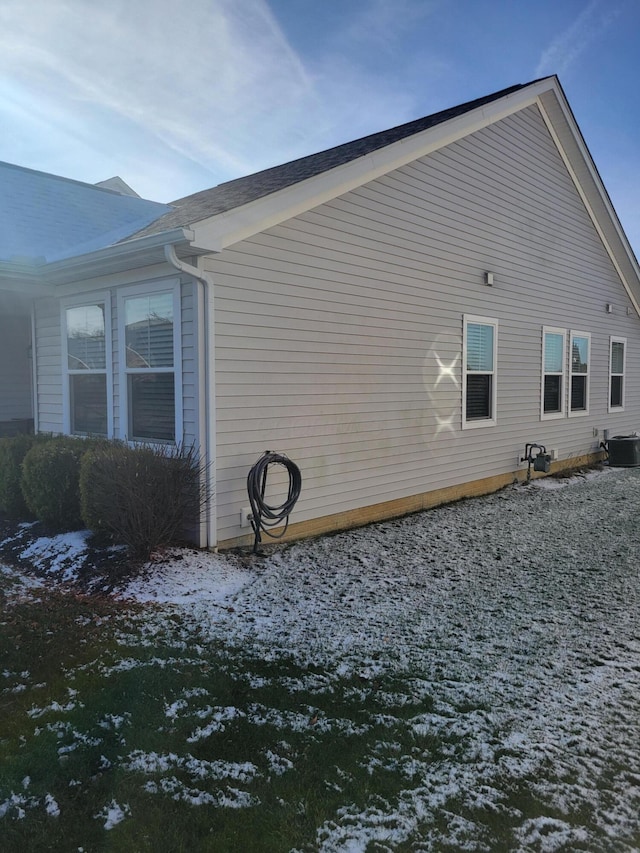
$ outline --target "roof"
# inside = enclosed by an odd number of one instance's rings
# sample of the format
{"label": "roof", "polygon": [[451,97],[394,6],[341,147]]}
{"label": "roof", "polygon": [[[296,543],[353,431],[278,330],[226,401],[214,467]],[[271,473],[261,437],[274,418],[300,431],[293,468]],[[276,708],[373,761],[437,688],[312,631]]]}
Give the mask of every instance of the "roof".
{"label": "roof", "polygon": [[401,125],[357,139],[317,153],[243,177],[235,179],[171,202],[172,210],[135,235],[140,237],[177,227],[184,227],[192,223],[239,207],[337,167],[454,118],[531,85],[530,83],[515,85],[491,94]]}
{"label": "roof", "polygon": [[101,249],[119,242],[165,214],[170,208],[166,205],[142,199],[106,188],[84,183],[6,163],[0,162],[0,262],[16,262],[40,265]]}
{"label": "roof", "polygon": [[114,176],[108,179],[96,183],[95,186],[112,190],[121,194],[136,197],[141,197],[119,176]]}

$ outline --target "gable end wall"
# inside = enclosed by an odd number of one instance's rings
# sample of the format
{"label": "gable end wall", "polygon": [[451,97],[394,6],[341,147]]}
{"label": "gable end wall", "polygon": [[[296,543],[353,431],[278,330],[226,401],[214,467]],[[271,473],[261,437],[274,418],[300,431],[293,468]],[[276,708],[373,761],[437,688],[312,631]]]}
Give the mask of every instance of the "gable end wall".
{"label": "gable end wall", "polygon": [[[247,505],[246,474],[265,448],[284,452],[298,463],[303,473],[303,493],[292,520],[305,521],[513,471],[526,442],[542,442],[565,458],[583,455],[598,447],[593,427],[616,434],[640,427],[640,344],[638,318],[628,314],[629,300],[536,106],[532,106],[445,148],[206,259],[216,288],[217,484],[219,541],[229,540],[248,532],[239,527],[240,508]],[[591,332],[592,349],[589,416],[540,421],[541,331],[544,325]],[[461,430],[461,354],[464,313],[498,319],[498,426]],[[609,335],[627,337],[626,411],[614,415],[607,413]],[[483,285],[485,270],[495,273],[494,287]]]}

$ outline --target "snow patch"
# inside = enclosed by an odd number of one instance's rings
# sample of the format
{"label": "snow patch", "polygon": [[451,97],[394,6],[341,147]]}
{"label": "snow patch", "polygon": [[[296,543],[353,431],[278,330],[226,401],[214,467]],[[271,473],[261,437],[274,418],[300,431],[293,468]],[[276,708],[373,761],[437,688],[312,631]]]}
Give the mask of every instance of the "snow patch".
{"label": "snow patch", "polygon": [[[255,580],[256,574],[231,558],[187,549],[172,549],[162,562],[151,562],[146,565],[140,576],[130,581],[121,592],[121,597],[139,601],[187,605],[202,601],[206,602],[207,607],[223,607],[239,592]],[[210,619],[214,616],[214,611],[209,614]]]}
{"label": "snow patch", "polygon": [[46,571],[64,581],[72,581],[77,579],[78,573],[87,550],[87,540],[91,535],[90,531],[84,530],[62,534],[52,537],[41,537],[37,539],[21,552],[20,557],[31,562],[35,568]]}
{"label": "snow patch", "polygon": [[45,799],[45,810],[47,814],[52,817],[58,817],[60,814],[60,809],[57,802],[51,794],[46,794]]}
{"label": "snow patch", "polygon": [[114,798],[110,804],[105,805],[102,811],[94,816],[97,819],[104,820],[104,830],[111,830],[120,823],[127,817],[131,815],[131,810],[128,804],[119,805]]}

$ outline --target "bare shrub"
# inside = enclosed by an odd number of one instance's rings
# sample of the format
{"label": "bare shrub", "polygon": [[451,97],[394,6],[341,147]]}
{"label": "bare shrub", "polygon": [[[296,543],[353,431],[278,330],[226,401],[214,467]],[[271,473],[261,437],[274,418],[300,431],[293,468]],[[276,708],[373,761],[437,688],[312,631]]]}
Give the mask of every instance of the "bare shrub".
{"label": "bare shrub", "polygon": [[83,459],[80,474],[80,485],[82,516],[87,527],[97,533],[106,533],[119,543],[127,546],[132,557],[145,560],[154,550],[183,540],[186,528],[198,521],[203,506],[204,490],[201,484],[199,457],[194,449],[176,448],[155,445],[132,447],[122,443],[113,442],[88,452]]}

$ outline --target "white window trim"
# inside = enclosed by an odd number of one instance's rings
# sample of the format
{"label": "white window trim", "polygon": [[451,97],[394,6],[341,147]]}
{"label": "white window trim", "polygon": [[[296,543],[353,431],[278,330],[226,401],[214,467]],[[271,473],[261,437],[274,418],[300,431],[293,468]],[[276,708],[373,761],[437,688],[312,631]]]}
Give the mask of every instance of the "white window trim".
{"label": "white window trim", "polygon": [[[627,341],[627,337],[611,336],[609,343],[609,371],[608,394],[608,412],[622,412],[625,408],[626,382],[626,369]],[[612,345],[615,343],[622,343],[624,347],[623,354],[623,370],[622,374],[612,374]],[[613,375],[622,376],[622,404],[619,406],[612,406],[611,401],[611,395],[612,379]]]}
{"label": "white window trim", "polygon": [[[587,332],[571,330],[569,339],[568,358],[567,406],[567,412],[569,417],[578,417],[589,415],[590,397],[590,381],[592,356],[591,347],[591,333]],[[588,339],[588,351],[587,374],[578,373],[573,374],[572,367],[572,354],[573,342],[575,338],[584,338]],[[585,389],[586,403],[584,410],[571,411],[571,391],[572,379],[573,375],[586,377]]]}
{"label": "white window trim", "polygon": [[[543,326],[542,333],[541,385],[540,414],[541,420],[549,420],[562,418],[566,417],[567,385],[566,352],[567,334],[566,329],[554,327]],[[562,335],[563,340],[562,359],[562,372],[559,374],[545,371],[545,337],[547,333]],[[545,375],[561,375],[561,410],[558,412],[544,412],[544,403]]]}
{"label": "white window trim", "polygon": [[[179,279],[164,279],[139,284],[119,289],[117,296],[117,305],[119,404],[119,423],[118,434],[119,438],[132,444],[155,444],[162,445],[181,444],[183,439],[183,412],[181,314],[181,293]],[[158,295],[162,293],[172,293],[173,297],[174,334],[173,339],[173,355],[174,363],[172,368],[156,368],[157,372],[174,373],[175,442],[156,440],[135,441],[128,436],[129,413],[128,388],[127,377],[129,373],[139,373],[144,371],[136,369],[128,369],[126,365],[125,336],[125,301],[129,298]]]}
{"label": "white window trim", "polygon": [[[84,374],[86,371],[75,371],[69,369],[66,317],[66,311],[70,308],[103,304],[105,320],[105,364],[106,386],[107,424],[107,438],[113,438],[114,434],[113,403],[113,372],[112,337],[111,294],[107,291],[64,298],[60,304],[60,316],[62,344],[62,397],[63,409],[62,432],[67,435],[71,435],[71,422],[69,378],[72,375]],[[100,372],[92,369],[93,374]]]}
{"label": "white window trim", "polygon": [[[496,426],[497,422],[497,352],[498,330],[499,324],[497,319],[473,315],[463,315],[462,377],[462,429],[473,429]],[[492,380],[491,409],[492,417],[485,419],[475,419],[467,421],[466,413],[467,377],[467,328],[469,324],[478,324],[494,326],[493,341],[493,363]]]}

